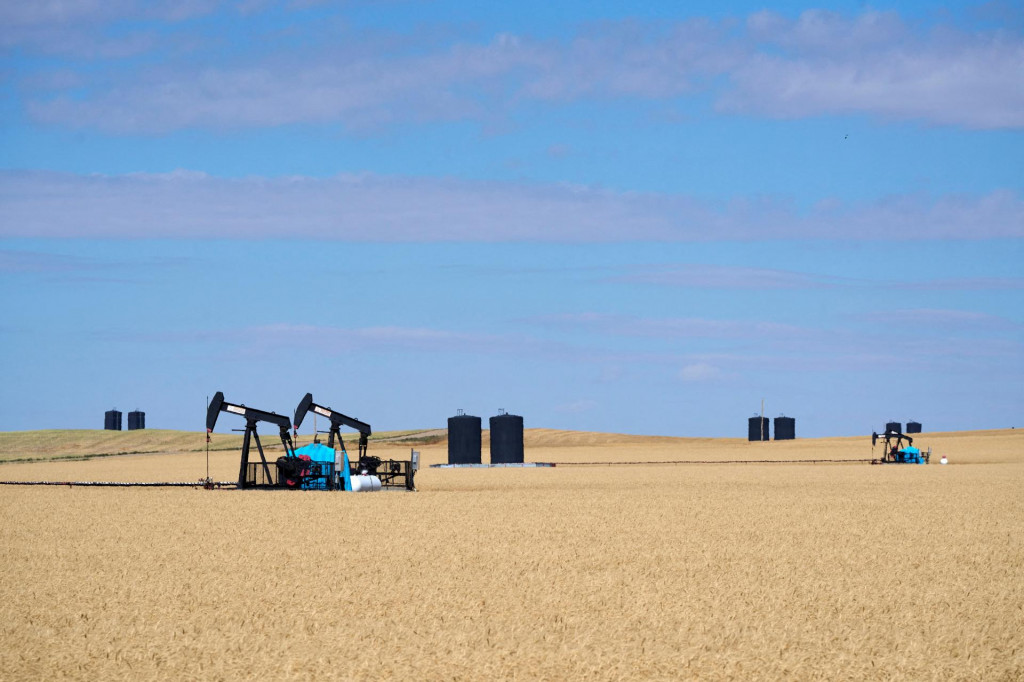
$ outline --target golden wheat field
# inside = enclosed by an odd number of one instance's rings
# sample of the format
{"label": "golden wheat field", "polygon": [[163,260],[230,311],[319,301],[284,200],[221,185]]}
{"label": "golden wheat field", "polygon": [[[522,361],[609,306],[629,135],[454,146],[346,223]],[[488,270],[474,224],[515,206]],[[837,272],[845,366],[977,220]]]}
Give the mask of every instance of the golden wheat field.
{"label": "golden wheat field", "polygon": [[[728,439],[681,439],[527,430],[526,459],[566,465],[543,469],[421,470],[416,493],[349,494],[328,492],[0,487],[2,570],[0,581],[0,677],[4,679],[148,680],[329,679],[475,680],[684,679],[717,680],[1018,680],[1024,678],[1024,431],[923,434],[917,442],[937,453],[930,466],[872,466],[862,463],[771,463],[791,460],[871,458],[868,438],[807,439],[760,444]],[[151,454],[0,464],[0,479],[192,481],[206,475],[202,434],[155,435]],[[55,449],[32,446],[47,434],[0,434],[0,460],[110,452],[124,443],[95,442],[83,431]],[[228,481],[237,476],[237,451],[221,448],[232,436],[214,436],[210,475]],[[420,446],[425,464],[445,460],[445,442]],[[378,456],[404,457],[410,444],[370,445]],[[716,461],[708,464],[614,464],[681,460]],[[727,465],[741,459],[770,462]]]}

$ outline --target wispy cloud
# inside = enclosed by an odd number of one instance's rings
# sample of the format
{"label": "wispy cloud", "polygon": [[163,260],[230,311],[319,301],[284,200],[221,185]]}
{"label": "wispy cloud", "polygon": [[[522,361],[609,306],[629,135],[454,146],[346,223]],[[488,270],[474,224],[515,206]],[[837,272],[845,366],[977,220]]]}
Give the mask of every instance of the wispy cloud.
{"label": "wispy cloud", "polygon": [[975,277],[971,278],[950,278],[924,279],[917,281],[892,282],[887,285],[893,288],[930,290],[939,291],[975,291],[998,290],[1015,290],[1024,289],[1024,277]]}
{"label": "wispy cloud", "polygon": [[1023,345],[1018,324],[996,316],[966,311],[920,309],[861,315],[849,321],[872,323],[867,330],[856,324],[834,327],[789,325],[766,320],[666,318],[597,313],[562,314],[535,318],[533,324],[566,332],[585,332],[590,344],[599,344],[601,337],[646,338],[663,341],[674,350],[653,353],[636,351],[577,354],[577,358],[626,366],[638,363],[675,367],[676,374],[682,381],[731,380],[744,371],[813,372],[852,370],[873,372],[885,369],[928,368],[956,368],[997,359],[1018,364]]}
{"label": "wispy cloud", "polygon": [[[892,290],[948,291],[988,291],[1024,289],[1024,277],[992,277],[930,278],[926,276],[902,280],[843,277],[827,274],[742,266],[690,263],[638,265],[623,268],[624,272],[606,276],[605,281],[612,282],[699,289],[748,290],[804,290],[811,289],[868,288]],[[910,278],[915,273],[906,273]]]}
{"label": "wispy cloud", "polygon": [[61,281],[137,283],[155,269],[175,268],[185,264],[186,260],[181,258],[149,258],[141,260],[117,260],[79,255],[21,250],[0,249],[0,274],[20,276],[40,276]]}
{"label": "wispy cloud", "polygon": [[[26,44],[42,51],[73,49],[113,63],[128,55],[157,50],[165,66],[143,70],[89,67],[78,72],[83,87],[41,89],[29,97],[28,112],[40,122],[126,133],[159,133],[186,128],[232,129],[310,122],[335,122],[350,128],[380,127],[399,122],[472,119],[492,124],[526,102],[556,104],[582,100],[621,100],[669,101],[693,95],[711,96],[721,111],[792,118],[837,113],[977,128],[1018,128],[1024,125],[1024,92],[1018,75],[1024,70],[1024,41],[1018,33],[937,25],[918,28],[895,13],[865,12],[852,16],[811,9],[793,19],[767,11],[751,14],[741,26],[699,18],[670,22],[613,21],[579,28],[563,42],[510,34],[446,41],[355,33],[341,21],[325,21],[318,15],[288,25],[296,40],[278,42],[260,33],[265,48],[243,60],[224,60],[226,36],[210,36],[184,23],[176,50],[158,44],[162,36],[144,27],[155,17],[171,23],[216,11],[218,2],[166,3],[149,8],[123,0],[119,3],[71,3],[74,12],[7,9],[9,29],[0,35],[6,47]],[[230,11],[237,22],[258,16],[263,8],[256,6]],[[127,20],[137,31],[105,32],[105,26]]]}
{"label": "wispy cloud", "polygon": [[0,273],[66,273],[102,270],[102,265],[90,259],[78,256],[26,251],[0,250]]}
{"label": "wispy cloud", "polygon": [[313,352],[328,357],[354,352],[422,352],[491,353],[530,352],[538,350],[543,344],[527,337],[451,330],[426,327],[384,326],[345,328],[328,325],[315,325],[284,323],[272,323],[229,329],[177,330],[158,333],[146,333],[110,331],[104,333],[109,339],[142,343],[209,344],[249,356],[262,356],[284,352]]}
{"label": "wispy cloud", "polygon": [[703,362],[698,362],[685,365],[680,370],[678,375],[681,380],[685,382],[701,382],[717,380],[723,376],[723,372],[719,367]]}
{"label": "wispy cloud", "polygon": [[594,410],[598,405],[597,401],[590,399],[581,399],[574,401],[558,405],[553,408],[556,412],[567,414],[579,414],[588,412]]}
{"label": "wispy cloud", "polygon": [[[997,191],[981,196],[938,196],[903,195],[857,204],[832,201],[803,212],[783,200],[759,199],[712,202],[676,194],[621,192],[591,187],[357,175],[318,179],[305,177],[225,179],[187,172],[157,175],[83,176],[57,173],[0,171],[0,237],[79,238],[216,238],[233,239],[297,238],[373,242],[484,242],[525,241],[550,242],[689,241],[798,239],[975,239],[1024,236],[1024,200],[1012,191]],[[800,278],[764,270],[751,270],[743,278],[791,287]],[[714,278],[711,270],[664,276]]]}
{"label": "wispy cloud", "polygon": [[868,12],[853,18],[822,10],[808,10],[793,21],[766,10],[751,16],[747,22],[751,36],[774,49],[758,50],[729,73],[735,86],[724,93],[718,104],[724,110],[797,118],[820,114],[866,113],[889,119],[912,119],[977,128],[1014,128],[1024,126],[1024,92],[1019,75],[1024,69],[1024,42],[1019,35],[996,32],[971,34],[940,26],[919,36],[894,13]]}
{"label": "wispy cloud", "polygon": [[569,330],[582,329],[616,335],[664,338],[733,339],[786,338],[807,336],[811,330],[797,326],[767,321],[755,321],[728,319],[686,318],[655,318],[616,314],[594,313],[574,313],[542,316],[533,319],[534,324]]}
{"label": "wispy cloud", "polygon": [[920,330],[969,331],[967,332],[1022,329],[1022,326],[1004,317],[976,311],[949,309],[896,309],[867,314],[863,316],[867,320],[878,323],[893,323]]}
{"label": "wispy cloud", "polygon": [[626,274],[609,277],[608,281],[627,283],[637,283],[689,288],[760,290],[825,288],[850,281],[838,277],[774,269],[719,265],[697,264],[678,264],[667,266],[634,267]]}
{"label": "wispy cloud", "polygon": [[[532,323],[551,332],[584,332],[561,340],[556,334],[494,333],[438,327],[390,326],[344,328],[328,325],[277,323],[222,329],[170,330],[162,333],[109,330],[92,334],[107,343],[169,345],[229,361],[288,357],[300,352],[303,356],[352,358],[362,354],[407,356],[413,352],[438,357],[451,353],[484,357],[522,357],[589,369],[595,381],[602,384],[631,382],[645,376],[696,384],[712,382],[742,383],[757,375],[823,375],[845,371],[880,373],[892,370],[967,372],[1001,362],[1010,377],[1020,374],[1023,348],[1019,326],[959,311],[898,311],[896,319],[859,318],[872,323],[869,329],[800,327],[767,321],[658,318],[587,313],[539,318]],[[565,412],[590,409],[588,403],[562,405]],[[659,342],[651,349],[649,341]]]}
{"label": "wispy cloud", "polygon": [[[225,3],[214,0],[156,0],[149,2],[137,0],[42,0],[38,2],[8,2],[0,4],[0,48],[18,48],[49,55],[70,55],[92,59],[120,59],[149,52],[160,44],[160,32],[152,29],[153,22],[173,24],[210,14]],[[116,24],[121,30],[108,30]]]}

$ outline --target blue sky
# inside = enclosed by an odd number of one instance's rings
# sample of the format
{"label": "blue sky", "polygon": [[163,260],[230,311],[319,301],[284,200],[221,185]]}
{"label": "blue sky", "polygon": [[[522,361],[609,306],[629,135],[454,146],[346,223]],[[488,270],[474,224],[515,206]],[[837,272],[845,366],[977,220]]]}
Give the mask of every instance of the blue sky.
{"label": "blue sky", "polygon": [[0,335],[5,379],[0,386],[0,429],[96,428],[105,408],[144,409],[150,427],[201,430],[205,397],[220,389],[230,400],[287,413],[305,392],[382,430],[441,426],[458,408],[487,418],[501,408],[524,416],[527,426],[692,436],[740,436],[764,397],[768,414],[794,416],[799,436],[861,435],[897,419],[940,430],[1017,427],[1024,412],[1024,12],[1017,3],[803,3],[403,2],[53,0],[0,7]]}

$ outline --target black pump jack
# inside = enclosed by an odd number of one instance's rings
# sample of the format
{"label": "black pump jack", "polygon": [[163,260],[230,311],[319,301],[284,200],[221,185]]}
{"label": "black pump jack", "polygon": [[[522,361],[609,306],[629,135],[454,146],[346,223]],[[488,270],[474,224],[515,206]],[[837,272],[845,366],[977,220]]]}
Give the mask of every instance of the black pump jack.
{"label": "black pump jack", "polygon": [[344,426],[355,429],[359,432],[359,457],[357,462],[349,464],[352,475],[365,474],[378,476],[384,488],[404,488],[408,490],[415,490],[414,477],[419,464],[417,459],[415,468],[413,460],[382,460],[377,457],[367,455],[368,438],[372,432],[369,424],[313,402],[312,393],[307,393],[300,402],[295,412],[293,423],[296,433],[307,413],[313,412],[330,420],[328,447],[333,449],[336,437],[344,450],[344,444],[340,432],[340,427]]}
{"label": "black pump jack", "polygon": [[272,423],[279,427],[281,440],[285,450],[285,457],[295,459],[294,448],[289,430],[291,426],[287,416],[226,402],[223,393],[218,391],[214,396],[208,408],[206,423],[208,438],[215,426],[220,412],[228,412],[242,416],[247,419],[242,448],[238,484],[239,489],[248,487],[247,474],[249,460],[250,440],[254,436],[262,463],[266,481],[273,481],[257,430],[257,423],[261,421]]}
{"label": "black pump jack", "polygon": [[344,450],[344,443],[340,434],[340,426],[344,425],[357,430],[360,434],[358,447],[360,460],[366,456],[369,435],[372,433],[370,425],[331,409],[314,403],[311,393],[307,393],[296,408],[293,422],[294,430],[297,432],[307,413],[311,411],[322,416],[327,417],[330,421],[329,437],[327,446],[333,449],[336,436]]}

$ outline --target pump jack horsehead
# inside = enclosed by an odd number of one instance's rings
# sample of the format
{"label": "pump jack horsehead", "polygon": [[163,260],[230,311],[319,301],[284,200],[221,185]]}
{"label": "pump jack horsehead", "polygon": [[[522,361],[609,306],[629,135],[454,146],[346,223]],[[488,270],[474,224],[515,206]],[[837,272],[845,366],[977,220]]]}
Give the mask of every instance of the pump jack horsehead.
{"label": "pump jack horsehead", "polygon": [[208,408],[206,422],[207,434],[213,433],[220,412],[227,412],[239,415],[246,419],[237,488],[256,487],[255,476],[250,482],[248,474],[251,439],[255,439],[261,462],[264,475],[264,481],[272,485],[274,481],[257,430],[257,423],[261,421],[277,425],[280,432],[280,438],[284,447],[285,456],[281,459],[290,464],[292,459],[298,464],[298,459],[295,454],[290,432],[291,423],[287,416],[231,403],[225,401],[223,393],[218,391],[214,396]]}
{"label": "pump jack horsehead", "polygon": [[296,434],[308,412],[313,412],[329,419],[331,423],[327,447],[334,449],[336,438],[344,451],[344,444],[340,432],[340,427],[345,426],[357,430],[360,434],[358,443],[360,460],[366,457],[367,452],[368,438],[372,432],[370,425],[366,423],[315,403],[311,393],[307,393],[297,407],[294,415],[293,426]]}

